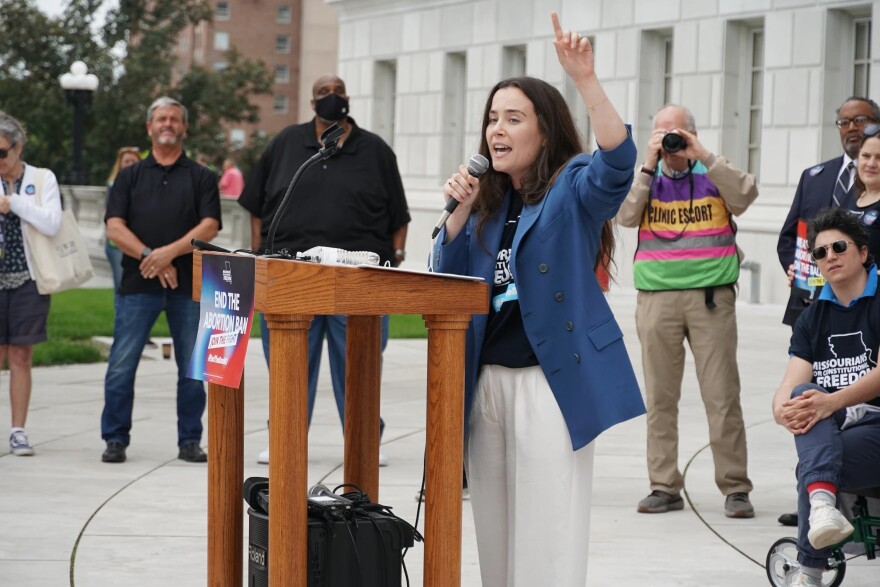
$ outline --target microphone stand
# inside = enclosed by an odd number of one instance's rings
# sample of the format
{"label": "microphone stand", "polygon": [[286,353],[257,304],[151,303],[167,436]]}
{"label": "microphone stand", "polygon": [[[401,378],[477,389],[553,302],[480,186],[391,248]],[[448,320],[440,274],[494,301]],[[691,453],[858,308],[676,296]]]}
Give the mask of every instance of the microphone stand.
{"label": "microphone stand", "polygon": [[[324,146],[314,155],[301,165],[294,175],[283,198],[276,211],[267,234],[267,245],[264,254],[268,256],[274,254],[274,239],[280,220],[290,201],[293,192],[303,173],[318,161],[325,160],[331,157],[338,151],[337,147],[338,141],[344,134],[344,130],[337,122],[322,132],[321,141]],[[289,254],[284,256],[289,258]]]}

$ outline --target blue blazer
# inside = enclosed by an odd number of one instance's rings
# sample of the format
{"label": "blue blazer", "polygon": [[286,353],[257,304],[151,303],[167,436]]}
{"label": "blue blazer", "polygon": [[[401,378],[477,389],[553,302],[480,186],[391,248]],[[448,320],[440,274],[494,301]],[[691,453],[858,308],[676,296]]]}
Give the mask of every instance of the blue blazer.
{"label": "blue blazer", "polygon": [[[571,160],[541,202],[524,207],[515,233],[510,264],[517,288],[525,332],[562,412],[575,450],[582,448],[611,426],[646,413],[643,401],[623,340],[623,335],[596,280],[593,267],[598,251],[602,225],[614,216],[631,187],[637,150],[630,136],[614,150],[579,155]],[[432,263],[434,271],[483,277],[490,284],[509,200],[514,195],[511,190],[499,210],[488,220],[479,239],[476,232],[477,217],[473,214],[453,241],[445,244],[445,228],[435,242]],[[488,315],[474,315],[466,337],[465,399],[465,423],[470,414]]]}
{"label": "blue blazer", "polygon": [[[820,210],[833,206],[833,192],[843,161],[843,155],[804,170],[801,175],[791,207],[781,230],[777,246],[777,255],[785,272],[794,260],[797,235],[797,225],[799,219],[809,220],[815,217]],[[793,326],[799,316],[807,306],[804,300],[791,292],[783,319],[783,323]]]}

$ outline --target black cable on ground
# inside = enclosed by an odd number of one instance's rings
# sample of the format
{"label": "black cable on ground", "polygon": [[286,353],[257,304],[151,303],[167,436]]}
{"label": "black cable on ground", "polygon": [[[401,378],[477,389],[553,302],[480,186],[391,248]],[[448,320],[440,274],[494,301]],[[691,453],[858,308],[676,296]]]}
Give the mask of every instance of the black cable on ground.
{"label": "black cable on ground", "polygon": [[75,569],[75,564],[78,547],[85,532],[91,522],[100,511],[113,499],[125,490],[134,484],[163,467],[168,465],[178,460],[176,457],[160,464],[127,483],[112,494],[103,502],[99,506],[89,517],[86,521],[78,534],[71,553],[70,560],[69,573],[70,587],[75,587],[75,581],[74,577]]}

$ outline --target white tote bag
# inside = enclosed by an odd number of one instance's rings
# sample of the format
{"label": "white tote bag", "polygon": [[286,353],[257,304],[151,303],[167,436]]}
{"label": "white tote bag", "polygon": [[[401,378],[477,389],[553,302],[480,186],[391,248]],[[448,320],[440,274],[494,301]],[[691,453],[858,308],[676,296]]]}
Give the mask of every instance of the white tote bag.
{"label": "white tote bag", "polygon": [[[63,211],[61,225],[58,232],[53,236],[44,235],[22,219],[23,232],[29,249],[35,281],[40,294],[51,294],[77,287],[92,277],[94,273],[89,256],[72,211],[68,209]],[[42,206],[42,189],[46,170],[38,169],[35,176],[36,192],[35,196],[37,206]]]}

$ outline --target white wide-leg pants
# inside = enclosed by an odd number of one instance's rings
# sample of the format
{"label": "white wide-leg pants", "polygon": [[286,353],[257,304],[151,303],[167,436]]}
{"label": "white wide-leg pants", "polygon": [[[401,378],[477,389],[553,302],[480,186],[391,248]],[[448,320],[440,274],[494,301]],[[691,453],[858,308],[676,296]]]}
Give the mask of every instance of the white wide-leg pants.
{"label": "white wide-leg pants", "polygon": [[483,587],[582,587],[586,585],[594,443],[574,452],[562,414],[540,366],[517,370],[489,364],[481,369],[470,419],[466,460],[468,480],[475,523]]}

